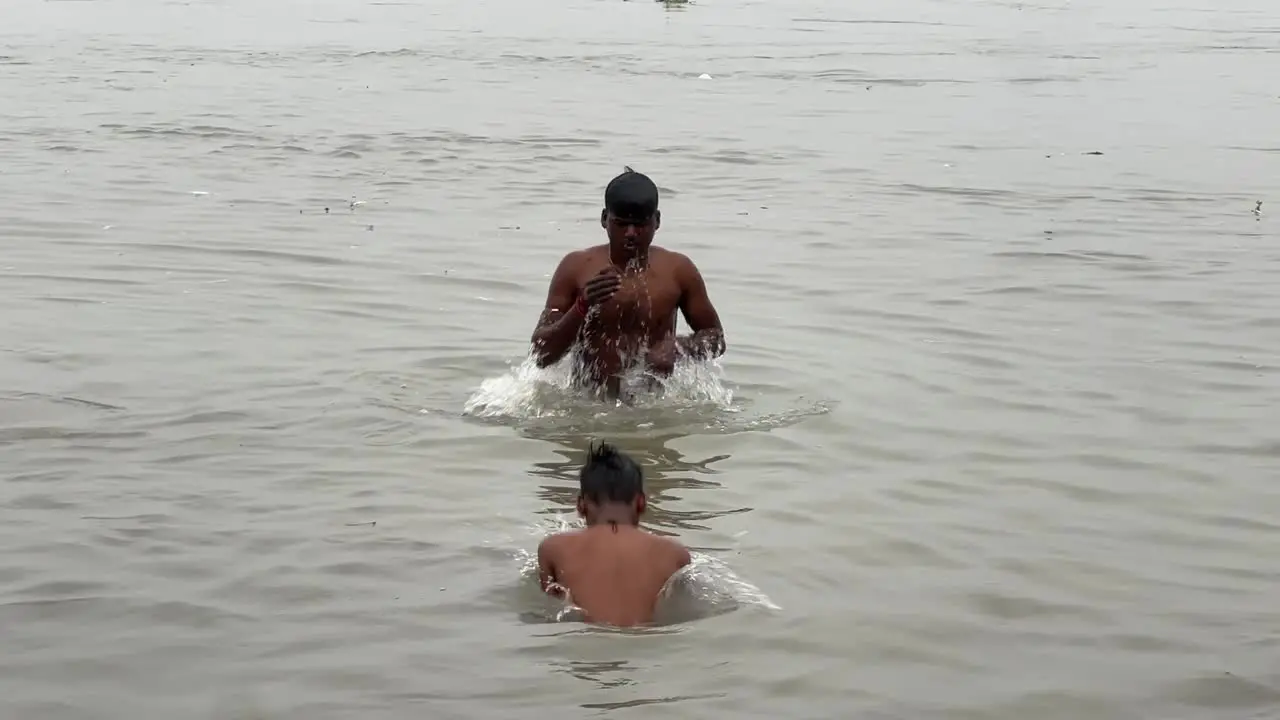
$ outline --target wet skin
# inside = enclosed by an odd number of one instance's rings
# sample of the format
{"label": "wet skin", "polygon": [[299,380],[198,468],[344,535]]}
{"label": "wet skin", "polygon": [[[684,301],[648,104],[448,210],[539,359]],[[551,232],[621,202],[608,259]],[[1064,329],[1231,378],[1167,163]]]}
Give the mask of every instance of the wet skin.
{"label": "wet skin", "polygon": [[[654,375],[668,376],[679,357],[717,357],[725,351],[723,329],[697,266],[684,254],[651,245],[661,214],[639,219],[618,218],[606,210],[600,218],[610,243],[565,254],[553,276],[542,315],[531,339],[538,366],[547,367],[572,351],[575,362],[575,376],[583,386],[602,389],[608,396],[617,397],[622,376],[642,362]],[[677,310],[683,314],[693,333],[682,337],[675,336]]]}

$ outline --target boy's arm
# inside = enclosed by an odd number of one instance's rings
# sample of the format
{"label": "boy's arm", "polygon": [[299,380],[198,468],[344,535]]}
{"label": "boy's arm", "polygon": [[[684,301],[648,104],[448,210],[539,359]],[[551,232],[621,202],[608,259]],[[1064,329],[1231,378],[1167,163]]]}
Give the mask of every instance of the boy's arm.
{"label": "boy's arm", "polygon": [[558,597],[562,596],[562,590],[557,581],[554,563],[552,559],[555,548],[555,536],[544,539],[538,546],[538,559],[539,581],[541,589],[548,594]]}
{"label": "boy's arm", "polygon": [[556,363],[564,356],[575,340],[585,318],[583,314],[574,309],[576,290],[576,275],[580,255],[574,251],[565,255],[557,267],[550,282],[544,308],[531,338],[532,349],[538,367],[547,367]]}
{"label": "boy's arm", "polygon": [[726,348],[723,329],[718,313],[709,297],[703,276],[690,258],[678,254],[677,276],[680,280],[681,290],[680,309],[687,323],[694,332],[690,335],[677,338],[677,346],[681,354],[697,358],[718,357],[724,353]]}

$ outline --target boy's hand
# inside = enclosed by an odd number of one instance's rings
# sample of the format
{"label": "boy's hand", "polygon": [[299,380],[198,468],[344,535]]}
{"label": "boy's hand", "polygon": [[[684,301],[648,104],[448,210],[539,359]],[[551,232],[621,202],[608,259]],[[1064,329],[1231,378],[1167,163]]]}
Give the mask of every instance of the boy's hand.
{"label": "boy's hand", "polygon": [[715,327],[696,332],[691,335],[680,338],[679,347],[683,355],[697,359],[704,359],[710,357],[718,357],[725,352],[725,344],[723,332]]}
{"label": "boy's hand", "polygon": [[589,308],[605,303],[617,293],[620,287],[621,277],[616,268],[609,266],[604,268],[594,277],[586,283],[583,292],[584,303]]}

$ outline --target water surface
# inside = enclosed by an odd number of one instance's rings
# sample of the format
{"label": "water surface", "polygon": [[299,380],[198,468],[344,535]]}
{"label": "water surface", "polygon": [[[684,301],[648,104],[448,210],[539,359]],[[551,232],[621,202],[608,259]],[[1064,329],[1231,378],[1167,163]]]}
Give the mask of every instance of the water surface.
{"label": "water surface", "polygon": [[[1280,447],[1280,236],[1280,12],[1267,0],[975,2],[701,1],[684,5],[606,0],[451,2],[95,0],[14,5],[0,32],[0,648],[0,716],[16,718],[500,718],[505,717],[1138,719],[1275,717],[1280,711],[1279,617]],[[556,263],[565,251],[598,241],[602,187],[625,163],[652,175],[664,190],[661,242],[690,254],[702,269],[729,336],[714,408],[633,415],[529,413],[515,375]],[[574,469],[590,436],[614,438],[647,466],[655,530],[674,534],[770,600],[644,633],[613,633],[532,621],[521,559],[571,508]],[[506,384],[502,413],[467,413],[468,402]]]}

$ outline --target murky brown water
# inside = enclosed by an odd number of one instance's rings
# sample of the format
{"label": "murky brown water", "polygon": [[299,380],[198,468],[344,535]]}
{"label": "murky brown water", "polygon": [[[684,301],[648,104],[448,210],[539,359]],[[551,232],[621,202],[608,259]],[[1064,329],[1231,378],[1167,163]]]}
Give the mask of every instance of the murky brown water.
{"label": "murky brown water", "polygon": [[[13,5],[0,29],[0,718],[499,718],[508,717],[1128,719],[1280,717],[1280,231],[1280,11],[1268,0],[1159,2],[724,2],[396,3],[100,0]],[[512,377],[560,254],[601,238],[595,219],[604,185],[626,163],[651,174],[665,190],[662,241],[697,260],[728,328],[722,407],[534,417]],[[772,600],[652,632],[622,635],[539,621],[518,558],[570,506],[574,466],[589,435],[614,438],[649,466],[656,530],[674,533]],[[484,392],[509,403],[507,415],[463,412]]]}

